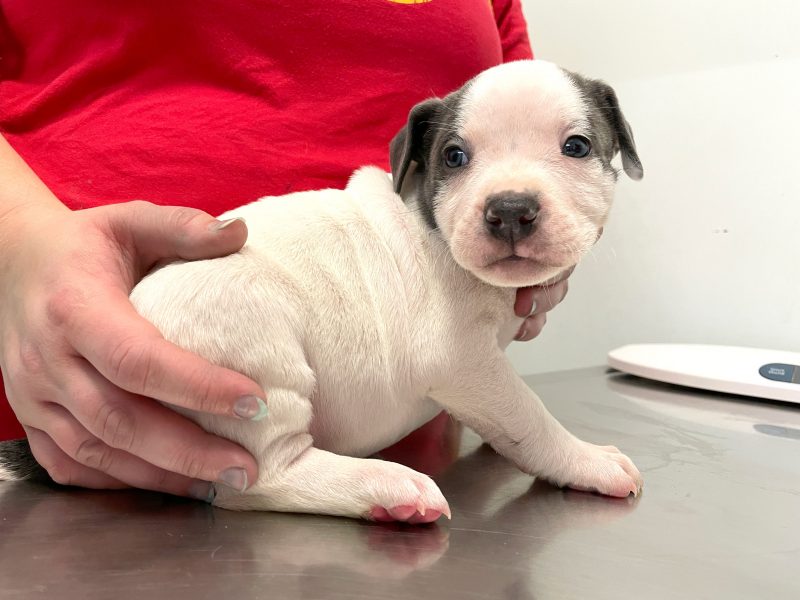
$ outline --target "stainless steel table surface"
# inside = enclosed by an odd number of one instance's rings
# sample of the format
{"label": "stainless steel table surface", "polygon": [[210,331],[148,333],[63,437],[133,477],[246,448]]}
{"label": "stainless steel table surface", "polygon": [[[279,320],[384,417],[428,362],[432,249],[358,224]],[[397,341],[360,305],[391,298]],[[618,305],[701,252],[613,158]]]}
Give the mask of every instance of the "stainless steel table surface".
{"label": "stainless steel table surface", "polygon": [[229,512],[198,503],[141,492],[56,491],[29,483],[0,483],[0,598],[117,599],[135,598],[328,599],[523,599],[620,598],[671,599],[800,598],[800,407],[765,403],[660,385],[595,368],[527,378],[553,412],[571,431],[592,442],[619,445],[637,464],[645,476],[645,492],[637,499],[616,500],[580,492],[560,490],[522,474],[480,442],[476,435],[445,422],[445,431],[421,436],[392,453],[410,465],[432,472],[452,506],[453,519],[430,526],[388,526],[338,518],[282,514]]}

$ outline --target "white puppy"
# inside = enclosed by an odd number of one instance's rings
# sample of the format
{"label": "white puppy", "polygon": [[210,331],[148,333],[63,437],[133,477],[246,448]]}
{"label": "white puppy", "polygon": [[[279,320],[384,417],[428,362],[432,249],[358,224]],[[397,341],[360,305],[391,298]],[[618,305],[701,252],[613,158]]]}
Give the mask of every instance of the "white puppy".
{"label": "white puppy", "polygon": [[[392,177],[373,166],[355,172],[345,190],[324,190],[263,199],[220,216],[245,218],[250,232],[246,246],[234,255],[212,260],[170,264],[148,275],[131,293],[133,304],[170,340],[219,364],[246,374],[268,390],[269,416],[257,423],[187,412],[201,427],[241,444],[259,460],[259,479],[243,493],[219,485],[214,504],[226,508],[320,513],[372,519],[429,522],[451,511],[433,480],[400,464],[365,458],[403,437],[444,409],[471,428],[522,470],[560,485],[615,496],[637,495],[643,482],[634,464],[613,446],[598,447],[575,438],[546,411],[539,398],[514,372],[503,351],[522,322],[513,313],[515,288],[544,282],[578,262],[596,241],[610,208],[616,175],[610,159],[620,150],[625,173],[637,180],[643,174],[632,136],[611,88],[541,61],[522,61],[491,68],[445,99],[430,99],[416,106],[391,146]],[[5,477],[14,469],[6,454]]]}

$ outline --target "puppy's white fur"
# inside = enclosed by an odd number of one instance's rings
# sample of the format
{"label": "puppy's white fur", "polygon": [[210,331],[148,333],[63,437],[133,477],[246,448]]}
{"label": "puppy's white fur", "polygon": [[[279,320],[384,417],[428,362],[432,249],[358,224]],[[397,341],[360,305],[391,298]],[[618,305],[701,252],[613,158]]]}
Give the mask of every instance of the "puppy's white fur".
{"label": "puppy's white fur", "polygon": [[[470,426],[521,469],[555,483],[620,496],[638,492],[642,481],[631,461],[614,448],[588,445],[568,433],[513,371],[503,352],[522,321],[513,314],[514,288],[502,286],[532,285],[575,263],[594,241],[610,206],[613,178],[597,164],[569,159],[558,151],[565,136],[588,128],[584,101],[575,85],[552,64],[524,62],[493,69],[475,79],[464,100],[458,131],[475,150],[470,173],[445,183],[435,203],[440,232],[433,232],[393,190],[390,176],[377,168],[363,168],[353,175],[346,189],[300,193],[278,198],[266,198],[220,216],[245,218],[250,234],[243,251],[225,258],[168,265],[146,277],[130,295],[134,305],[170,340],[214,362],[247,374],[268,390],[269,417],[256,423],[196,413],[186,413],[205,429],[238,442],[259,459],[259,479],[244,494],[219,486],[215,504],[228,508],[309,512],[369,518],[376,508],[414,507],[418,515],[450,512],[434,481],[402,465],[364,458],[398,440],[444,409]],[[541,230],[517,248],[525,263],[501,261],[507,250],[483,231],[483,201],[493,191],[534,188],[542,197]]]}

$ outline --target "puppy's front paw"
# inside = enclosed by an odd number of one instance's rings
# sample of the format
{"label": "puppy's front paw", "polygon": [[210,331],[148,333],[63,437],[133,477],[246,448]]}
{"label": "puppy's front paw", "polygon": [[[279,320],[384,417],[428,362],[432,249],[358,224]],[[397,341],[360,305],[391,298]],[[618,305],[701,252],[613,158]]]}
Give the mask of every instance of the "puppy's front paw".
{"label": "puppy's front paw", "polygon": [[437,485],[427,476],[400,465],[387,462],[384,469],[371,474],[368,488],[374,495],[370,508],[363,516],[367,519],[381,522],[396,521],[418,524],[435,522],[443,513],[449,519],[451,515],[449,506]]}
{"label": "puppy's front paw", "polygon": [[636,497],[641,491],[644,482],[641,475],[631,460],[614,446],[597,446],[586,442],[580,441],[581,446],[561,477],[553,478],[559,485],[582,491],[590,491],[614,497],[627,498],[631,492]]}

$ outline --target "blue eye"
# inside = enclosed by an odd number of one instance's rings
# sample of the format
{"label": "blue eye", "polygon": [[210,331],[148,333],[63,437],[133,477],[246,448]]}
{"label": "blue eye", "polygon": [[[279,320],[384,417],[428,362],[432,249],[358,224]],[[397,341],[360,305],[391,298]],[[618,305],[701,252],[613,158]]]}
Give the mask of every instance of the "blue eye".
{"label": "blue eye", "polygon": [[465,166],[469,161],[466,152],[457,146],[450,146],[444,149],[444,161],[447,167],[453,169]]}
{"label": "blue eye", "polygon": [[562,148],[562,153],[567,156],[577,158],[583,158],[589,155],[591,151],[591,144],[588,138],[578,135],[572,136],[567,139]]}

